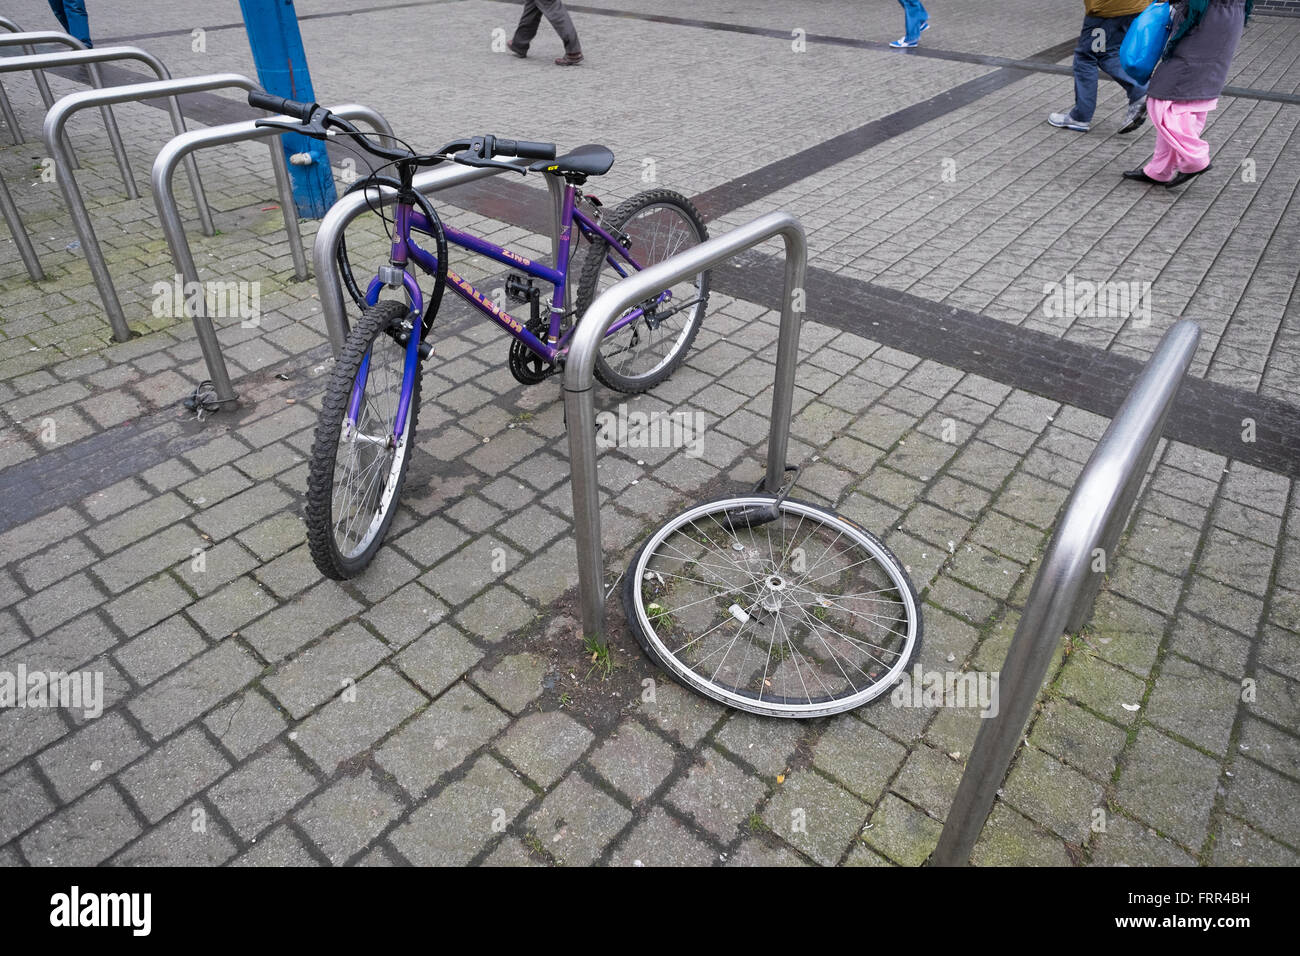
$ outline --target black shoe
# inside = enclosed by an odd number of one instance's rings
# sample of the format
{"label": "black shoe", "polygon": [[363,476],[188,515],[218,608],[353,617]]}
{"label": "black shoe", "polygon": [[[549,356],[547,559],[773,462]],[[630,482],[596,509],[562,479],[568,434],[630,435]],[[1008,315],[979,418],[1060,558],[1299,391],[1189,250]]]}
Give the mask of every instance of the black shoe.
{"label": "black shoe", "polygon": [[1208,164],[1204,169],[1193,172],[1178,172],[1168,183],[1164,184],[1168,189],[1182,184],[1212,169],[1212,164]]}
{"label": "black shoe", "polygon": [[580,64],[584,58],[582,52],[570,53],[566,52],[563,56],[555,59],[555,64],[561,66],[568,66]]}
{"label": "black shoe", "polygon": [[526,50],[521,51],[520,49],[514,46],[513,41],[507,41],[507,49],[517,57],[522,58],[526,58],[527,54]]}
{"label": "black shoe", "polygon": [[1143,182],[1148,184],[1166,186],[1166,182],[1155,179],[1147,175],[1143,169],[1139,168],[1123,172],[1123,178]]}

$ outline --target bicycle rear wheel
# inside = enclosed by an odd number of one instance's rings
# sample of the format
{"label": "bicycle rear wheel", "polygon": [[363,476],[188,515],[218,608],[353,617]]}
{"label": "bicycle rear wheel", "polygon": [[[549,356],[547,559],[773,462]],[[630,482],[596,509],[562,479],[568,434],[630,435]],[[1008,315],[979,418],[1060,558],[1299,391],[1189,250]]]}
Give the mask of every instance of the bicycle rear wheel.
{"label": "bicycle rear wheel", "polygon": [[645,543],[628,568],[623,590],[624,606],[634,634],[647,654],[681,683],[729,706],[762,715],[807,718],[842,712],[868,702],[889,691],[918,652],[923,631],[919,602],[901,563],[878,539],[836,513],[802,501],[756,495],[728,498],[697,506],[670,520]]}
{"label": "bicycle rear wheel", "polygon": [[[373,560],[393,520],[406,472],[420,404],[420,370],[417,366],[410,405],[401,439],[393,441],[406,349],[397,339],[410,333],[413,316],[407,303],[389,300],[367,309],[352,329],[330,377],[314,437],[310,460],[305,515],[310,553],[318,569],[328,577],[339,580],[355,577]],[[356,422],[347,419],[351,395],[364,361],[367,367],[366,382]]]}
{"label": "bicycle rear wheel", "polygon": [[[667,379],[683,360],[699,328],[707,307],[710,275],[706,270],[674,285],[658,297],[633,306],[644,314],[605,338],[597,355],[595,375],[607,387],[624,392],[642,392]],[[649,190],[628,199],[603,218],[602,223],[612,233],[627,236],[629,253],[643,270],[706,240],[709,234],[699,213],[685,196],[668,190]],[[579,281],[575,304],[578,316],[582,316],[595,298],[634,269],[602,240],[595,241],[588,250]]]}

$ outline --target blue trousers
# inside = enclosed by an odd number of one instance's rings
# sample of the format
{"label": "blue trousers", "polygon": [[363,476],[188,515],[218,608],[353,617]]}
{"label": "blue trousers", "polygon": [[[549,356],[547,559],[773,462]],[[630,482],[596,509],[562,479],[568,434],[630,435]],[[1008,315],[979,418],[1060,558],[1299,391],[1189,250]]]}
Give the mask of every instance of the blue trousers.
{"label": "blue trousers", "polygon": [[919,40],[922,25],[928,21],[928,14],[920,0],[898,0],[905,10],[905,38],[907,42],[912,43]]}
{"label": "blue trousers", "polygon": [[1074,52],[1073,67],[1075,86],[1075,105],[1072,112],[1075,119],[1082,122],[1090,122],[1095,112],[1099,69],[1104,71],[1125,89],[1130,104],[1135,103],[1146,94],[1146,83],[1139,84],[1126,74],[1121,66],[1119,53],[1125,35],[1136,14],[1110,18],[1085,16],[1079,41]]}
{"label": "blue trousers", "polygon": [[50,6],[64,31],[83,43],[88,47],[92,46],[84,0],[48,0]]}

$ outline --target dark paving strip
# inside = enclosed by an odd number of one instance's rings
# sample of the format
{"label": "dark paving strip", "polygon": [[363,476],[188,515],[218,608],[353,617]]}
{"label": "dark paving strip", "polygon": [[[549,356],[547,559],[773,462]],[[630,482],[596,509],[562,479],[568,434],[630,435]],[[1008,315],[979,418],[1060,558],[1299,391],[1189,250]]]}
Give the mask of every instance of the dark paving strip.
{"label": "dark paving strip", "polygon": [[[1112,419],[1145,364],[1137,359],[1066,340],[810,266],[806,280],[808,316],[818,322],[857,334],[891,347]],[[1188,376],[1174,406],[1164,433],[1170,438],[1290,477],[1300,477],[1300,407],[1252,392]],[[714,271],[715,287],[722,293],[778,309],[784,280],[779,259],[750,254]],[[1256,441],[1242,442],[1243,419],[1256,422]]]}
{"label": "dark paving strip", "polygon": [[[1021,76],[1014,70],[1002,68],[978,78],[968,81],[921,102],[909,106],[810,147],[697,195],[693,201],[707,220],[727,212],[742,207],[925,124],[964,107],[1019,80]],[[1061,56],[1059,45],[1036,54],[1033,59],[1050,61]]]}
{"label": "dark paving strip", "polygon": [[[331,348],[325,343],[241,377],[236,384],[241,404],[232,412],[222,412],[198,422],[191,413],[175,406],[160,409],[66,445],[40,449],[39,455],[0,471],[0,534],[62,506],[73,504],[112,485],[193,450],[268,414],[264,407],[260,412],[256,405],[275,399],[274,413],[285,399],[305,402],[321,392],[324,378],[309,371],[328,360]],[[462,302],[452,300],[444,307],[439,326],[444,332],[462,331],[479,323],[481,317]],[[504,272],[485,279],[481,287],[492,288],[501,283]],[[498,354],[504,363],[509,342],[501,336]]]}
{"label": "dark paving strip", "polygon": [[1017,81],[1021,77],[1013,71],[1003,69],[967,82],[928,99],[819,143],[699,194],[693,200],[706,220],[749,204],[918,127],[964,107]]}
{"label": "dark paving strip", "polygon": [[[0,533],[64,505],[75,503],[94,493],[212,441],[229,431],[236,431],[244,421],[258,416],[254,404],[273,395],[306,399],[321,388],[318,377],[293,373],[323,363],[330,354],[328,345],[321,345],[240,379],[237,386],[242,405],[234,413],[222,412],[198,422],[191,413],[177,406],[161,409],[63,446],[40,450],[40,455],[0,471]],[[282,371],[294,380],[288,383],[274,377]]]}

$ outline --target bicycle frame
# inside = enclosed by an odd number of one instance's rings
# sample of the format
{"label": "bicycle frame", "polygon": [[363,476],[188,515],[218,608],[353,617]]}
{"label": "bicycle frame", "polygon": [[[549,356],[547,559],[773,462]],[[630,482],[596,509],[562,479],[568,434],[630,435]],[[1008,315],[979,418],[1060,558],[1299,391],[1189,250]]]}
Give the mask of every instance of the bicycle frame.
{"label": "bicycle frame", "polygon": [[[443,229],[448,245],[455,245],[521,271],[554,286],[546,342],[448,267],[446,286],[546,361],[554,364],[564,357],[573,328],[561,334],[574,224],[589,241],[604,241],[609,245],[606,260],[622,278],[642,268],[618,239],[576,206],[577,188],[572,182],[566,186],[563,198],[558,258],[564,268],[559,270],[519,255],[493,243],[445,225]],[[411,262],[430,275],[437,274],[438,258],[412,240],[412,231],[432,235],[433,227],[425,215],[409,203],[395,205],[395,228],[390,261],[403,269],[403,282],[415,320],[406,344],[402,386],[391,441],[401,442],[420,363],[420,348],[423,331],[423,296],[408,266]],[[356,423],[368,375],[369,353],[362,361],[349,401],[346,419]],[[606,334],[611,335],[645,314],[644,305],[634,308],[614,323]],[[368,286],[365,299],[368,306],[375,305],[385,284],[377,275]],[[671,298],[671,290],[666,290],[648,304],[653,307]]]}

